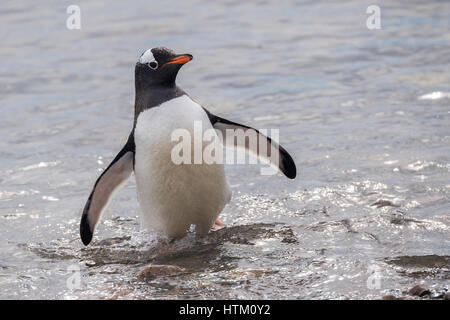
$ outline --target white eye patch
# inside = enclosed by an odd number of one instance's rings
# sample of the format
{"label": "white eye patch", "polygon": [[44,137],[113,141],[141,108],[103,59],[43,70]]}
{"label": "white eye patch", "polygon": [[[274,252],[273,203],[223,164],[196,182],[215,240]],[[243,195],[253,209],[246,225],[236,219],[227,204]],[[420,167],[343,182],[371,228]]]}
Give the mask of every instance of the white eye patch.
{"label": "white eye patch", "polygon": [[156,61],[151,50],[153,49],[149,49],[145,51],[140,58],[139,61],[142,64],[146,64],[152,62],[156,62]]}

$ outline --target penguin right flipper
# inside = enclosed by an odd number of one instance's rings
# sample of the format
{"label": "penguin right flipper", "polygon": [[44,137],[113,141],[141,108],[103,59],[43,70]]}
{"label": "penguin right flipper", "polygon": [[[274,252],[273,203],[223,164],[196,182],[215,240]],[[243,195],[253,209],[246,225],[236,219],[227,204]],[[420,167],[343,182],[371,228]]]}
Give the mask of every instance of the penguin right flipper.
{"label": "penguin right flipper", "polygon": [[[207,115],[213,127],[221,132],[224,139],[224,145],[230,147],[241,147],[274,165],[287,177],[290,179],[294,179],[297,173],[296,166],[290,154],[280,145],[275,141],[259,132],[257,129],[222,118],[213,114],[204,108],[203,108]],[[230,138],[232,139],[227,139],[227,130],[235,131],[240,130],[245,133],[245,132],[254,133],[257,139],[256,146],[253,146],[244,139],[243,143],[239,139],[235,139],[235,135]],[[265,142],[266,144],[266,153],[260,151],[259,146]],[[275,156],[277,157],[271,157],[271,155]]]}
{"label": "penguin right flipper", "polygon": [[134,132],[131,132],[127,142],[120,152],[116,156],[110,164],[103,172],[97,180],[87,201],[84,208],[80,224],[80,235],[84,245],[88,245],[92,239],[95,227],[103,211],[112,195],[130,176],[134,168],[134,155],[135,151]]}

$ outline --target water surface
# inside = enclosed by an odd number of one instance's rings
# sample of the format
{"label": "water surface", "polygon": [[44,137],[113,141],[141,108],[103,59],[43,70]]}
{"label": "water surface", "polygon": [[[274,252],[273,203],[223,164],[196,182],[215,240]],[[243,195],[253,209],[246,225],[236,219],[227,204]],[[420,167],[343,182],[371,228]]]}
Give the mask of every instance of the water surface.
{"label": "water surface", "polygon": [[[244,3],[237,1],[186,1],[172,3],[151,1],[99,2],[78,1],[82,15],[81,31],[66,29],[66,8],[70,3],[61,2],[3,1],[0,10],[0,104],[2,112],[0,160],[0,299],[61,299],[84,298],[152,299],[167,298],[371,299],[390,294],[403,297],[406,290],[419,283],[438,294],[448,289],[450,262],[450,4],[445,1],[381,1],[381,30],[367,30],[366,23],[368,1],[288,1]],[[262,177],[257,166],[230,166],[226,168],[234,197],[221,216],[228,227],[201,239],[192,234],[167,248],[159,243],[156,235],[140,232],[134,176],[115,197],[105,213],[91,246],[83,247],[78,234],[80,214],[96,178],[125,143],[133,121],[134,85],[134,64],[145,49],[161,45],[194,55],[194,60],[181,70],[177,84],[215,114],[259,128],[279,128],[281,144],[292,154],[300,173],[293,182],[280,175]],[[148,264],[176,266],[169,274],[156,274],[145,281],[137,275]],[[66,282],[78,267],[81,274],[80,288],[71,289]]]}

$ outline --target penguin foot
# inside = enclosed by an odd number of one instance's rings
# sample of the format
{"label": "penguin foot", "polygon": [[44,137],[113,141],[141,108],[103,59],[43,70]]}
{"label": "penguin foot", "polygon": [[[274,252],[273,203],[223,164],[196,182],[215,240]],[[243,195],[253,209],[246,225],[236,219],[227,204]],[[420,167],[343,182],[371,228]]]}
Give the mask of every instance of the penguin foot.
{"label": "penguin foot", "polygon": [[212,232],[217,231],[225,227],[225,224],[221,220],[217,218],[214,224],[211,229]]}

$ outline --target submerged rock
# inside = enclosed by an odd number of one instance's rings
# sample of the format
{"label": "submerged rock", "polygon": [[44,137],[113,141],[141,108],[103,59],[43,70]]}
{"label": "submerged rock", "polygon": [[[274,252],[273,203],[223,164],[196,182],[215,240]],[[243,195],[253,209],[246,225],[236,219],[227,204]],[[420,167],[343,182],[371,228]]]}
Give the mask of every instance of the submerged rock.
{"label": "submerged rock", "polygon": [[131,239],[131,236],[125,236],[121,237],[116,237],[105,239],[102,240],[95,244],[98,246],[110,246],[121,243],[125,241],[127,241]]}
{"label": "submerged rock", "polygon": [[380,199],[370,205],[371,206],[376,206],[376,208],[380,208],[388,206],[395,207],[400,207],[400,206],[388,200],[382,199]]}
{"label": "submerged rock", "polygon": [[178,275],[186,272],[186,269],[173,265],[159,265],[151,264],[146,266],[138,272],[137,276],[139,280],[144,281],[148,281],[160,276],[169,276]]}
{"label": "submerged rock", "polygon": [[387,263],[395,265],[402,267],[413,268],[450,268],[450,256],[430,255],[425,255],[423,256],[399,256],[392,258],[385,259]]}
{"label": "submerged rock", "polygon": [[411,295],[422,297],[426,296],[431,294],[430,290],[426,289],[420,285],[416,285],[407,292]]}

